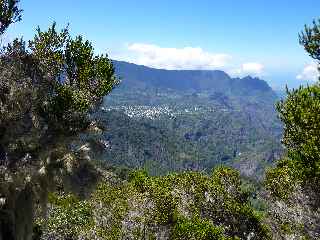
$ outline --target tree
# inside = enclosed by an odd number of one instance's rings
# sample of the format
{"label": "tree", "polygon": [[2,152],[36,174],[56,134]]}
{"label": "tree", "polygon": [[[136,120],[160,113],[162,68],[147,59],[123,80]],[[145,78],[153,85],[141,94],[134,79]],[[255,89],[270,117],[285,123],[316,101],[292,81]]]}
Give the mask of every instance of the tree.
{"label": "tree", "polygon": [[[319,216],[314,210],[319,209],[320,157],[320,87],[319,81],[311,86],[302,86],[291,91],[287,90],[287,98],[277,103],[277,108],[280,118],[284,125],[284,133],[282,141],[287,150],[288,154],[286,157],[278,162],[276,167],[267,171],[266,178],[266,185],[273,198],[269,202],[269,211],[273,224],[274,231],[278,237],[284,236],[305,239],[318,239],[319,220]],[[314,21],[311,27],[305,26],[305,30],[299,35],[300,42],[309,55],[319,63],[320,61],[320,22]],[[302,216],[298,218],[291,216]]]}
{"label": "tree", "polygon": [[[290,156],[301,164],[302,169],[307,170],[307,174],[320,174],[320,94],[320,86],[318,82],[312,86],[302,87],[291,91],[287,91],[288,94],[286,99],[281,101],[277,104],[277,108],[280,118],[284,124],[284,130],[283,143],[288,150]],[[305,26],[305,30],[299,36],[300,43],[313,59],[314,58],[319,64],[320,58],[320,19],[319,22],[314,21],[312,27]]]}
{"label": "tree", "polygon": [[[97,119],[92,119],[92,114],[102,101],[104,96],[110,92],[118,83],[112,64],[107,55],[96,56],[91,43],[80,36],[72,39],[67,28],[57,31],[55,22],[46,32],[38,28],[34,39],[27,43],[21,39],[17,39],[4,48],[0,56],[0,220],[0,239],[31,239],[32,233],[32,222],[36,200],[46,205],[47,191],[56,181],[63,182],[64,173],[71,174],[79,159],[83,158],[84,149],[80,147],[79,134],[91,130],[97,130]],[[1,22],[3,29],[1,33],[12,23],[20,19],[20,11],[17,7],[17,1],[1,1],[1,15],[6,21]]]}
{"label": "tree", "polygon": [[279,102],[277,106],[280,118],[284,124],[284,133],[282,141],[286,148],[291,159],[295,161],[299,166],[300,170],[305,170],[309,176],[314,176],[320,174],[320,86],[316,84],[313,86],[301,87],[288,93],[286,100]]}
{"label": "tree", "polygon": [[21,20],[21,14],[22,10],[18,7],[19,0],[0,0],[0,35],[2,35],[5,31],[11,24]]}
{"label": "tree", "polygon": [[304,46],[304,49],[308,52],[311,57],[318,61],[320,61],[320,18],[318,21],[314,20],[313,22],[313,26],[309,27],[306,24],[304,31],[301,32],[299,36],[299,40],[300,44]]}

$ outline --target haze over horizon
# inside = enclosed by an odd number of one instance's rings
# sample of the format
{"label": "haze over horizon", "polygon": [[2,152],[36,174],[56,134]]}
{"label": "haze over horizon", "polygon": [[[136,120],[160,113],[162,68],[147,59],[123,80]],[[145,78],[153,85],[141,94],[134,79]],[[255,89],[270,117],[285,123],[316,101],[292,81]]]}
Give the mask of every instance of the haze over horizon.
{"label": "haze over horizon", "polygon": [[168,1],[154,2],[142,0],[138,3],[131,1],[117,1],[113,0],[99,1],[89,5],[87,1],[67,2],[59,0],[40,5],[38,1],[30,0],[20,3],[24,13],[23,21],[14,25],[7,33],[7,39],[11,40],[15,37],[23,35],[26,40],[33,37],[35,29],[40,22],[40,28],[45,29],[55,20],[60,28],[69,23],[74,35],[81,33],[92,42],[98,53],[108,53],[111,59],[121,60],[156,68],[171,69],[189,69],[224,70],[233,77],[249,75],[257,76],[266,80],[274,89],[283,89],[287,83],[290,88],[317,80],[316,65],[298,43],[298,33],[303,30],[304,24],[310,25],[313,19],[319,18],[320,2],[315,0],[299,1],[253,1],[237,2],[229,0],[225,1],[217,1],[201,0],[196,3],[189,1]]}

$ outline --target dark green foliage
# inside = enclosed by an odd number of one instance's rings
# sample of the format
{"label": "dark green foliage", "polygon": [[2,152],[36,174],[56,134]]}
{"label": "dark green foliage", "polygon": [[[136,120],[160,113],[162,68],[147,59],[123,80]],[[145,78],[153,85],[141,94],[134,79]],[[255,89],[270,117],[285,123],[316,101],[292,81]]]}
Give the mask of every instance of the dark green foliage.
{"label": "dark green foliage", "polygon": [[210,221],[197,218],[188,219],[186,218],[179,218],[173,230],[172,239],[183,240],[183,239],[187,240],[191,239],[196,240],[219,240],[232,239],[230,238],[225,238],[223,232],[223,228],[214,226],[212,224]]}
{"label": "dark green foliage", "polygon": [[[109,164],[115,166],[137,167],[144,168],[152,175],[159,175],[174,171],[189,170],[205,170],[209,173],[214,166],[222,164],[230,165],[240,169],[242,174],[254,177],[262,178],[265,166],[272,164],[282,153],[280,138],[282,131],[282,127],[276,116],[274,105],[275,99],[269,96],[241,97],[237,95],[228,96],[224,94],[201,92],[197,94],[185,93],[169,90],[159,90],[148,88],[143,91],[132,89],[125,90],[120,87],[104,99],[106,111],[102,111],[98,113],[99,118],[104,119],[104,125],[107,130],[103,134],[103,139],[110,145],[94,157],[105,161]],[[124,78],[121,85],[126,81]]]}
{"label": "dark green foliage", "polygon": [[[93,47],[87,42],[83,42],[80,36],[75,40],[71,39],[66,28],[59,33],[55,31],[55,24],[46,32],[41,32],[39,28],[34,40],[29,42],[30,51],[26,48],[26,44],[21,40],[16,40],[5,48],[5,52],[1,57],[0,68],[2,69],[0,86],[1,96],[1,113],[0,125],[1,133],[0,144],[8,154],[16,150],[23,156],[32,151],[36,154],[40,145],[45,144],[48,148],[56,143],[62,143],[60,137],[65,136],[65,143],[73,135],[89,127],[90,121],[87,113],[99,103],[104,95],[109,93],[117,83],[112,65],[105,56],[92,57]],[[87,59],[87,66],[92,69],[89,76],[86,72],[81,72],[81,52],[91,52],[91,58]],[[74,62],[73,67],[65,64],[67,54],[69,60]],[[72,44],[78,42],[71,50],[67,46]],[[8,161],[14,164],[14,160],[9,157]],[[30,156],[38,161],[37,156]],[[67,77],[65,71],[69,72]],[[42,152],[46,150],[42,148]]]}
{"label": "dark green foliage", "polygon": [[33,233],[32,240],[41,240],[41,237],[43,233],[43,231],[41,227],[41,224],[38,223],[34,224],[33,231]]}
{"label": "dark green foliage", "polygon": [[75,196],[71,195],[63,194],[59,195],[53,194],[49,194],[49,202],[52,207],[49,212],[51,212],[50,217],[44,224],[46,227],[45,231],[49,231],[50,235],[59,234],[63,236],[68,239],[72,239],[82,232],[87,230],[94,224],[93,219],[92,207],[89,202],[83,201],[78,200]]}
{"label": "dark green foliage", "polygon": [[[101,102],[102,94],[108,94],[117,83],[113,73],[113,66],[106,57],[97,57],[89,59],[90,65],[95,71],[89,76],[77,73],[79,66],[75,65],[73,70],[65,66],[65,55],[76,51],[93,51],[92,47],[86,50],[82,48],[88,44],[78,40],[77,48],[69,51],[65,45],[73,43],[66,28],[57,34],[55,24],[46,32],[41,32],[39,28],[35,39],[29,43],[30,51],[26,46],[25,41],[17,40],[7,46],[0,58],[0,97],[0,143],[4,164],[13,170],[20,166],[26,157],[31,164],[24,165],[24,167],[40,168],[44,166],[46,172],[63,166],[62,158],[68,152],[69,144],[74,140],[78,133],[89,128],[91,122],[88,113]],[[74,72],[76,77],[72,78],[73,85],[68,77],[63,74],[66,70]],[[74,54],[73,61],[78,61],[78,55]],[[26,175],[30,177],[37,177],[26,171]]]}
{"label": "dark green foliage", "polygon": [[306,51],[307,52],[308,52],[310,56],[316,60],[320,61],[320,18],[318,21],[314,20],[313,22],[313,26],[309,27],[310,26],[305,25],[305,29],[299,36],[300,44],[303,45]]}
{"label": "dark green foliage", "polygon": [[[320,136],[320,126],[319,122],[320,118],[320,87],[318,82],[312,86],[303,87],[290,91],[287,90],[287,96],[285,100],[278,102],[277,107],[281,121],[284,123],[284,134],[282,142],[288,151],[288,159],[279,163],[278,169],[269,171],[270,179],[275,179],[275,175],[287,175],[287,180],[284,189],[289,190],[287,189],[293,190],[288,185],[291,181],[293,186],[298,181],[305,181],[315,177],[319,177],[320,171],[320,154],[319,150]],[[314,21],[311,27],[305,26],[305,30],[299,35],[300,44],[304,47],[311,57],[320,62],[320,22]]]}
{"label": "dark green foliage", "polygon": [[272,93],[272,90],[265,81],[258,78],[253,78],[249,76],[242,78],[232,78],[224,72],[219,70],[172,70],[156,69],[125,62],[113,61],[117,74],[123,79],[122,84],[124,88],[138,88],[142,89],[149,88],[156,88],[165,90],[169,89],[177,91],[191,91],[195,92],[208,91],[212,91],[230,94],[233,95],[253,96],[259,93]]}
{"label": "dark green foliage", "polygon": [[[72,179],[72,174],[78,166],[84,166],[88,158],[80,147],[81,142],[78,137],[79,133],[86,131],[97,131],[96,121],[90,115],[101,102],[104,95],[108,94],[118,84],[111,61],[105,56],[94,56],[92,45],[79,36],[74,39],[70,36],[67,28],[57,31],[55,22],[47,31],[41,31],[39,27],[35,36],[28,44],[21,39],[16,39],[2,50],[0,54],[0,196],[5,200],[0,209],[14,216],[24,205],[26,212],[22,218],[6,218],[16,231],[11,232],[16,239],[30,239],[34,214],[34,202],[39,202],[44,212],[46,207],[47,191],[55,188],[56,183],[63,185],[64,176]],[[0,35],[12,23],[19,20],[21,11],[17,8],[18,1],[1,1],[0,18],[1,22]],[[27,194],[31,195],[23,201],[23,197]],[[91,170],[90,177],[94,175]]]}
{"label": "dark green foliage", "polygon": [[271,191],[273,195],[281,199],[287,199],[294,190],[297,185],[302,181],[302,168],[299,168],[299,164],[291,159],[285,159],[278,162],[276,168],[271,168],[267,170],[266,175],[266,186],[267,190]]}
{"label": "dark green foliage", "polygon": [[217,184],[218,184],[227,188],[229,186],[235,186],[237,187],[236,191],[240,191],[239,186],[240,188],[241,181],[239,172],[234,169],[227,167],[222,166],[214,169],[213,174],[213,181]]}
{"label": "dark green foliage", "polygon": [[288,93],[286,100],[282,101],[277,104],[277,108],[279,112],[280,118],[284,124],[284,132],[283,143],[288,150],[289,156],[304,168],[300,170],[305,170],[307,174],[312,174],[309,176],[314,176],[320,173],[320,130],[320,88],[318,84],[307,87],[301,87]]}
{"label": "dark green foliage", "polygon": [[[312,86],[302,87],[291,91],[287,90],[287,96],[285,100],[282,100],[277,103],[277,108],[280,118],[284,125],[284,133],[282,142],[288,151],[288,158],[279,162],[277,168],[269,170],[267,174],[267,187],[277,196],[281,198],[287,198],[289,194],[293,191],[295,186],[308,182],[313,182],[315,178],[319,178],[320,170],[320,110],[320,87],[318,82]],[[313,59],[320,60],[320,38],[319,25],[315,20],[313,26],[309,27],[305,26],[305,30],[300,35],[300,43],[310,55]]]}
{"label": "dark green foliage", "polygon": [[[284,135],[282,141],[287,150],[287,157],[277,163],[276,167],[267,171],[266,178],[266,187],[271,195],[269,199],[269,209],[271,225],[274,230],[274,236],[277,238],[284,236],[302,239],[318,239],[319,219],[318,211],[319,207],[319,194],[320,154],[319,150],[320,144],[320,90],[319,81],[312,86],[302,87],[287,92],[286,98],[277,104],[277,108],[280,118],[284,125]],[[320,58],[320,32],[319,23],[314,20],[313,27],[305,27],[305,31],[300,34],[300,42],[311,57],[319,62]]]}
{"label": "dark green foliage", "polygon": [[129,173],[128,179],[138,191],[142,193],[146,191],[147,190],[148,178],[148,174],[146,171],[142,170],[138,170]]}
{"label": "dark green foliage", "polygon": [[[117,239],[134,237],[142,239],[161,234],[166,239],[214,239],[218,240],[231,239],[245,239],[249,237],[259,240],[270,239],[270,233],[268,229],[263,223],[263,218],[254,210],[250,204],[247,193],[241,190],[242,183],[238,173],[230,168],[220,167],[210,176],[197,172],[187,172],[179,174],[172,174],[161,177],[151,177],[141,170],[130,173],[128,182],[114,184],[108,183],[101,183],[91,199],[90,203],[94,220],[94,225],[86,225],[101,239]],[[59,210],[51,213],[49,223],[56,219],[64,219],[64,213]],[[87,233],[82,232],[78,234],[78,238],[93,238],[88,229]],[[64,223],[56,221],[56,229],[63,228]],[[72,205],[65,205],[70,211],[74,209]]]}
{"label": "dark green foliage", "polygon": [[0,35],[2,35],[9,26],[13,23],[17,22],[21,20],[21,14],[22,10],[18,7],[19,0],[1,0],[0,3]]}
{"label": "dark green foliage", "polygon": [[242,79],[232,79],[222,71],[172,71],[160,70],[123,62],[113,61],[116,72],[122,79],[121,86],[105,98],[105,109],[98,113],[99,117],[105,120],[104,141],[108,143],[106,149],[96,153],[95,158],[102,160],[113,166],[125,166],[131,168],[144,168],[152,175],[162,175],[172,171],[191,170],[204,170],[209,173],[213,167],[223,164],[235,167],[241,170],[241,174],[262,179],[265,167],[271,164],[282,155],[282,149],[280,142],[280,137],[282,133],[282,126],[276,115],[274,104],[277,98],[274,92],[264,81],[249,77]]}
{"label": "dark green foliage", "polygon": [[38,27],[37,33],[33,40],[29,42],[29,46],[32,51],[33,56],[39,61],[41,69],[51,74],[50,84],[53,88],[51,91],[52,96],[49,100],[45,110],[48,117],[58,120],[60,125],[64,125],[60,122],[69,118],[71,113],[84,113],[101,101],[102,97],[110,92],[118,82],[114,75],[114,70],[111,63],[106,56],[94,56],[93,48],[90,42],[84,40],[80,35],[73,40],[69,35],[67,27],[59,33],[56,31],[55,22],[47,32],[42,32]]}

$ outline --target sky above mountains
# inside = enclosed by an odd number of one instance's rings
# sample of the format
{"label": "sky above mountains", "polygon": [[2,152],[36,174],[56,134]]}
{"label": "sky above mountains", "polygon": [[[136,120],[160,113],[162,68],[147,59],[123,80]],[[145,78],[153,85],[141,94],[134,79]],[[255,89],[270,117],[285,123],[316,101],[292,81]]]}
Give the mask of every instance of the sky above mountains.
{"label": "sky above mountains", "polygon": [[275,88],[282,88],[287,84],[292,87],[305,83],[314,81],[317,77],[316,65],[298,43],[298,34],[303,28],[305,24],[311,24],[313,19],[320,18],[320,0],[246,0],[242,1],[228,0],[221,1],[211,0],[185,1],[179,0],[172,1],[166,0],[157,1],[143,0],[136,1],[128,0],[64,1],[60,0],[50,1],[22,0],[21,6],[24,10],[22,22],[16,24],[8,31],[6,39],[10,40],[15,37],[23,35],[25,40],[33,37],[35,28],[39,25],[42,29],[46,28],[55,20],[60,28],[69,23],[72,34],[80,34],[92,41],[98,53],[108,53],[112,59],[123,60],[156,68],[175,69],[221,69],[233,76],[239,76],[252,75],[264,78]]}

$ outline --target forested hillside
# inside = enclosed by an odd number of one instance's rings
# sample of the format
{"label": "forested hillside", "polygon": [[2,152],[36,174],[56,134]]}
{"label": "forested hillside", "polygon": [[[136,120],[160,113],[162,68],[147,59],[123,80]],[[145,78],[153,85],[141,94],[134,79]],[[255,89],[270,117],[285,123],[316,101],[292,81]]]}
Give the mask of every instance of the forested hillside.
{"label": "forested hillside", "polygon": [[[222,164],[237,167],[244,175],[256,178],[262,178],[265,166],[270,166],[283,152],[280,142],[282,127],[275,110],[275,104],[278,98],[272,90],[264,81],[249,77],[242,79],[232,79],[226,74],[221,71],[168,71],[149,68],[121,62],[116,62],[116,72],[121,79],[121,85],[106,98],[99,116],[105,120],[106,129],[103,138],[110,146],[98,157],[112,165],[120,165],[130,167],[144,167],[152,174],[160,175],[169,171],[194,170],[205,170],[210,172],[213,167]],[[180,86],[178,82],[202,82],[207,73],[210,77],[211,87],[204,90],[199,90],[190,83],[188,90]],[[162,81],[167,78],[177,78],[168,82]],[[174,87],[172,82],[176,82],[176,89],[168,87]],[[134,74],[123,74],[127,71]],[[161,83],[155,88],[156,82]],[[220,81],[220,86],[214,86]]]}
{"label": "forested hillside", "polygon": [[171,70],[157,69],[125,62],[113,60],[113,63],[116,71],[123,81],[121,88],[141,88],[139,89],[154,87],[152,88],[171,89],[181,91],[191,91],[196,92],[207,91],[222,92],[228,95],[254,95],[258,93],[268,93],[272,95],[272,90],[265,81],[258,78],[253,78],[249,76],[242,78],[231,78],[228,74],[223,71],[217,70]]}
{"label": "forested hillside", "polygon": [[[81,36],[74,37],[67,27],[57,31],[57,24],[53,23],[46,31],[37,28],[34,38],[27,42],[22,39],[16,39],[5,46],[0,53],[0,240],[103,240],[107,239],[242,240],[293,240],[320,239],[320,180],[320,86],[318,81],[314,85],[287,91],[286,98],[277,101],[275,113],[273,103],[276,99],[272,90],[261,80],[252,78],[232,79],[220,71],[203,72],[199,71],[173,72],[174,80],[168,71],[156,70],[123,63],[131,68],[130,72],[139,72],[139,78],[133,82],[152,82],[142,86],[132,86],[116,87],[126,80],[120,77],[107,55],[96,55],[92,44]],[[299,39],[306,52],[320,65],[320,21],[314,21],[311,27],[306,26]],[[22,11],[17,0],[0,1],[0,36],[4,34],[10,26],[22,19]],[[176,81],[181,81],[181,77],[188,78],[183,89],[177,89]],[[140,69],[149,72],[147,77],[141,81]],[[152,71],[159,72],[159,76],[150,79]],[[163,76],[171,80],[162,86]],[[275,119],[277,113],[282,124]],[[212,80],[217,81],[216,89]]]}

